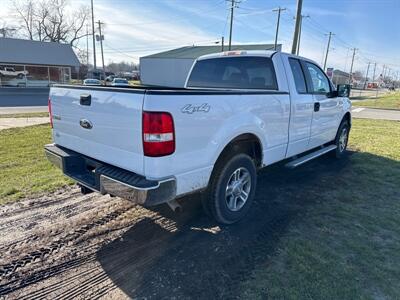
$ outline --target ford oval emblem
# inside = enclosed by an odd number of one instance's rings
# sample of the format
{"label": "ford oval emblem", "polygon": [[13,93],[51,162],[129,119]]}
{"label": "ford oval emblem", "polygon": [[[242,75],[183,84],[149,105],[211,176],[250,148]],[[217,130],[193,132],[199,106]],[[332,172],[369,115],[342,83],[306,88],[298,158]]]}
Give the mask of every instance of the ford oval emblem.
{"label": "ford oval emblem", "polygon": [[85,119],[81,119],[80,122],[80,126],[86,129],[92,129],[93,125],[89,120]]}

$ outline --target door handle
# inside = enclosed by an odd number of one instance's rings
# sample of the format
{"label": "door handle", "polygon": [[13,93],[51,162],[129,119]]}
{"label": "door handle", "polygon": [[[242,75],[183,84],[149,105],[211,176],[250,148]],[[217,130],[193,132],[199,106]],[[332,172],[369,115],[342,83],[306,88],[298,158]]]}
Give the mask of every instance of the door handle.
{"label": "door handle", "polygon": [[318,112],[320,109],[320,103],[319,102],[315,102],[314,105],[314,112]]}
{"label": "door handle", "polygon": [[81,94],[80,97],[80,105],[84,105],[89,106],[91,105],[91,95],[89,94]]}

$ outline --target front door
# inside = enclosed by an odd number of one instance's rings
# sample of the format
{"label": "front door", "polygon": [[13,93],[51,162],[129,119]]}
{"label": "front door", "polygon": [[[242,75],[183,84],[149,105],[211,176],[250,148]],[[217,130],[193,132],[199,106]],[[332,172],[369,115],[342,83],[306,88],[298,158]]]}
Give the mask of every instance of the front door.
{"label": "front door", "polygon": [[313,107],[313,114],[311,126],[311,133],[309,145],[309,149],[316,147],[334,140],[337,131],[338,121],[340,114],[339,98],[337,97],[332,98],[328,96],[332,89],[333,88],[326,74],[316,65],[305,60],[304,65],[305,65],[306,77],[308,77],[309,87],[312,92],[314,104]]}
{"label": "front door", "polygon": [[292,76],[292,78],[288,77],[288,82],[291,92],[291,116],[289,128],[289,140],[286,157],[291,157],[309,150],[310,130],[312,122],[314,101],[313,94],[309,92],[307,86],[300,60],[294,57],[290,57],[286,66],[288,76]]}

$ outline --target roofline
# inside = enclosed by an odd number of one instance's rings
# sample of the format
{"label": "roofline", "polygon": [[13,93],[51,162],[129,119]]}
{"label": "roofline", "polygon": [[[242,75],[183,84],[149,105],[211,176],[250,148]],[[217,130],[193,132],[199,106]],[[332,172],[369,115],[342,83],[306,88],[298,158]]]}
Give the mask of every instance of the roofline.
{"label": "roofline", "polygon": [[0,42],[2,39],[7,40],[5,39],[11,40],[22,41],[28,43],[48,43],[55,44],[63,46],[71,47],[73,46],[67,43],[63,43],[51,41],[42,41],[26,39],[17,38],[1,37],[0,38]]}
{"label": "roofline", "polygon": [[12,62],[1,62],[0,60],[0,65],[6,65],[4,66],[10,65],[17,66],[15,65],[22,66],[32,66],[36,67],[37,66],[54,67],[80,67],[81,65],[82,64],[76,65],[58,65],[40,64],[24,63],[18,62],[20,63]]}

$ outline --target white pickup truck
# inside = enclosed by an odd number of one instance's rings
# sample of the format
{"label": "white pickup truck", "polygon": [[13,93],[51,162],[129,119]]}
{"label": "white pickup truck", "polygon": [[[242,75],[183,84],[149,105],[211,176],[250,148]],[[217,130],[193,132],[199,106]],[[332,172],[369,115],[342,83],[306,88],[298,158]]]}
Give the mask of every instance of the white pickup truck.
{"label": "white pickup truck", "polygon": [[292,168],[328,152],[340,158],[346,149],[351,123],[349,93],[349,86],[340,86],[336,89],[320,67],[309,59],[279,52],[263,51],[229,51],[200,57],[196,60],[188,77],[185,88],[177,89],[158,87],[123,88],[74,86],[62,85],[52,87],[50,93],[49,108],[53,130],[54,144],[46,145],[45,150],[49,160],[62,169],[65,174],[78,182],[84,192],[93,191],[123,197],[141,205],[148,206],[167,203],[173,208],[178,206],[176,199],[193,192],[203,191],[203,204],[205,211],[221,223],[230,224],[242,219],[251,206],[256,190],[256,170],[283,160]]}
{"label": "white pickup truck", "polygon": [[16,71],[14,68],[10,67],[0,67],[0,76],[6,76],[13,77],[22,78],[28,74],[29,72],[25,70],[20,70]]}

